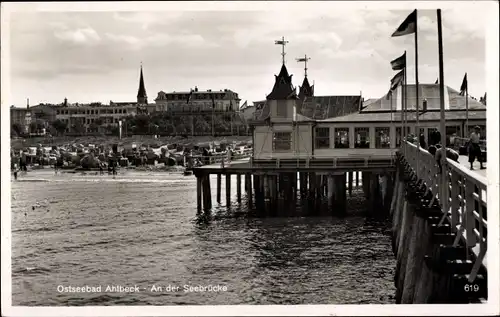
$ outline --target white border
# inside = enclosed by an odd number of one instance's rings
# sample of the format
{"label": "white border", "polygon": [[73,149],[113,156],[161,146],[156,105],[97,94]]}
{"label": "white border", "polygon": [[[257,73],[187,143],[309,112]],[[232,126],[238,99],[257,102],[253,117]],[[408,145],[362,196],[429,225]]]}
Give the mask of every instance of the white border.
{"label": "white border", "polygon": [[[372,315],[452,315],[463,316],[499,314],[499,270],[499,237],[500,222],[498,213],[499,167],[492,162],[499,162],[498,148],[499,140],[499,114],[498,37],[498,5],[497,1],[463,2],[446,1],[442,2],[395,2],[391,1],[347,2],[231,2],[130,2],[121,3],[100,2],[86,3],[82,2],[22,3],[1,3],[1,94],[2,98],[1,111],[2,128],[1,139],[1,162],[2,166],[1,181],[1,210],[1,245],[2,259],[1,266],[2,296],[1,300],[2,316],[92,316],[96,315],[105,316],[127,315],[144,316],[156,315],[161,316],[183,315],[188,316],[236,316],[290,315],[300,316],[323,315]],[[487,137],[490,145],[488,153],[488,199],[489,219],[488,256],[489,300],[487,304],[475,305],[321,305],[224,306],[120,306],[110,307],[96,306],[55,308],[49,307],[11,307],[11,266],[10,237],[11,229],[10,208],[11,203],[10,186],[10,142],[9,105],[3,103],[10,92],[9,48],[9,16],[12,11],[166,11],[170,10],[197,11],[274,11],[283,10],[296,11],[299,15],[304,6],[315,6],[329,11],[341,5],[346,5],[353,9],[398,10],[410,11],[415,7],[420,9],[455,8],[466,10],[472,6],[485,8],[485,15],[483,20],[487,25],[486,52],[486,63],[488,112]]]}

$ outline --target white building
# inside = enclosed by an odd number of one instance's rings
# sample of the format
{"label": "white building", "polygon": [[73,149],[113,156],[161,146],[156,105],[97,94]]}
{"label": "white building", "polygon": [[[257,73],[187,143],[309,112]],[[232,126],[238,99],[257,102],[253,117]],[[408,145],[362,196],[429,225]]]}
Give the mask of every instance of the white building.
{"label": "white building", "polygon": [[194,90],[182,92],[175,92],[166,93],[162,91],[159,92],[155,101],[157,106],[156,111],[188,112],[211,111],[239,111],[240,105],[240,100],[237,93],[227,89],[216,91],[208,90],[200,92],[196,86]]}

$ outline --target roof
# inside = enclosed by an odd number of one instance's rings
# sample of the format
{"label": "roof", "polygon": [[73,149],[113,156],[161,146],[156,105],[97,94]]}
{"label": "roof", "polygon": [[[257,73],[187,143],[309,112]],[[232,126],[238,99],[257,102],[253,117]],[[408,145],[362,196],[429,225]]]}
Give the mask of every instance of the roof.
{"label": "roof", "polygon": [[310,84],[307,77],[305,76],[303,81],[302,86],[299,86],[299,99],[303,100],[305,96],[306,97],[310,97],[314,96],[314,84],[312,87]]}
{"label": "roof", "polygon": [[202,91],[200,90],[194,91],[196,90],[190,91],[178,91],[168,92],[168,93],[161,91],[157,93],[159,94],[171,95],[178,94],[191,94],[189,93],[196,94],[203,94],[230,93],[235,93],[235,92],[229,89],[225,89],[223,90],[206,90]]}
{"label": "roof", "polygon": [[[421,108],[422,108],[422,102],[425,98],[427,101],[427,110],[440,109],[440,99],[439,84],[419,84],[419,96]],[[465,97],[460,95],[460,93],[452,88],[445,86],[445,109],[449,110],[466,109],[465,101]],[[386,94],[382,98],[371,101],[372,99],[366,101],[363,105],[363,110],[378,111],[391,110],[391,100]],[[416,99],[416,88],[415,84],[407,85],[408,102],[407,109],[415,109]],[[392,100],[392,108],[396,110],[401,110],[401,85],[395,90],[393,91]],[[468,106],[469,110],[480,109],[486,109],[486,106],[480,102],[469,97],[468,100]]]}
{"label": "roof", "polygon": [[278,100],[295,99],[297,98],[295,89],[292,84],[292,74],[290,76],[284,63],[282,65],[280,72],[278,76],[275,75],[275,83],[271,92],[266,98],[268,100]]}
{"label": "roof", "polygon": [[[401,112],[367,112],[363,111],[359,113],[354,113],[344,116],[322,120],[316,120],[320,122],[386,122],[397,121],[401,121]],[[453,110],[451,111],[446,111],[445,116],[446,120],[466,120],[466,111],[458,110]],[[419,116],[419,121],[440,121],[440,111],[433,110],[424,113]],[[482,110],[477,110],[475,111],[469,111],[468,114],[469,120],[486,120],[486,111]],[[407,116],[408,121],[415,121],[416,119],[415,112],[409,112]]]}
{"label": "roof", "polygon": [[320,120],[345,115],[359,111],[361,96],[313,96],[315,97],[307,98],[302,102],[297,103],[298,112],[310,118]]}

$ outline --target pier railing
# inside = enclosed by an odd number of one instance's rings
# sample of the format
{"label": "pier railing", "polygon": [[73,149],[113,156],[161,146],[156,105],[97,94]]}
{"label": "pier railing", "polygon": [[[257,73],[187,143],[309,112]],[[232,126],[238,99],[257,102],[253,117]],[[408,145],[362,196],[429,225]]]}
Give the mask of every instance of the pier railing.
{"label": "pier railing", "polygon": [[[448,159],[445,170],[446,182],[443,183],[435,157],[423,149],[418,149],[416,145],[406,142],[402,146],[402,152],[406,161],[410,164],[417,176],[433,197],[430,203],[429,208],[437,200],[442,208],[443,214],[440,225],[447,219],[452,229],[456,231],[457,235],[453,245],[458,246],[461,238],[465,239],[466,247],[472,249],[476,260],[469,275],[469,282],[473,282],[481,266],[487,267],[487,179],[463,166],[459,163]],[[445,206],[443,209],[443,202],[446,202]]]}
{"label": "pier railing", "polygon": [[[209,156],[197,156],[197,158],[201,160],[201,162],[205,164],[205,165],[216,164],[224,162],[229,162],[229,160],[227,152],[222,152],[224,153],[215,153]],[[253,149],[251,148],[247,149],[241,150],[236,150],[232,153],[230,161],[231,160],[236,160],[248,158],[252,157]]]}

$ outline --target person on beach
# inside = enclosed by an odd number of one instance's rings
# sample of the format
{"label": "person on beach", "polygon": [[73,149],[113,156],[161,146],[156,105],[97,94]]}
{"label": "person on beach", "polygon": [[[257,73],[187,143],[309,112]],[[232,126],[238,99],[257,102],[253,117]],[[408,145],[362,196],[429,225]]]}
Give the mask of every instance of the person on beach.
{"label": "person on beach", "polygon": [[480,164],[480,169],[484,169],[483,163],[482,161],[481,150],[479,145],[480,135],[480,128],[479,126],[475,126],[473,131],[470,136],[469,142],[468,153],[470,166],[470,170],[473,170],[473,164],[476,159],[476,157]]}
{"label": "person on beach", "polygon": [[18,172],[19,169],[18,168],[17,164],[14,164],[14,172],[13,170],[14,179],[17,180]]}
{"label": "person on beach", "polygon": [[[429,146],[428,152],[435,157],[439,170],[439,173],[443,172],[442,171],[442,166],[441,162],[444,149],[440,144],[436,144],[436,145]],[[459,157],[459,153],[454,150],[450,148],[446,148],[446,158],[450,159],[456,162],[458,162]]]}

